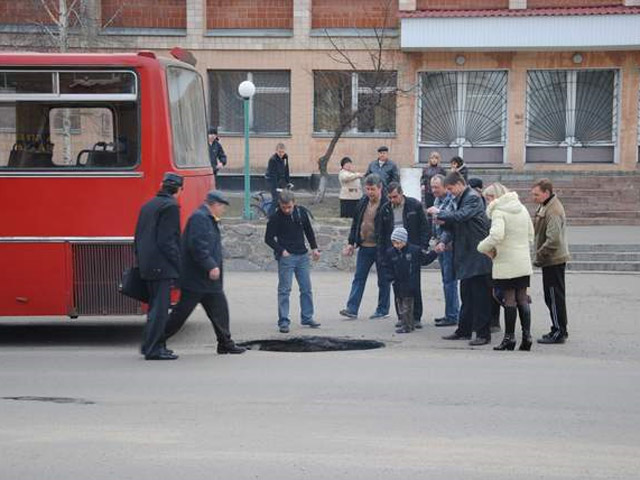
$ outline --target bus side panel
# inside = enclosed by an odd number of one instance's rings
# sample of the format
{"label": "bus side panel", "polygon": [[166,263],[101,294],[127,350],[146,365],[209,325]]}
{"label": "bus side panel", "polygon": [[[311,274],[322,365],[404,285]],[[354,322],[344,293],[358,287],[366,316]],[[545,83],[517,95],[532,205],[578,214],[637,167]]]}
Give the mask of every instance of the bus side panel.
{"label": "bus side panel", "polygon": [[71,296],[69,254],[69,245],[64,243],[0,243],[0,265],[2,265],[2,274],[0,282],[0,311],[2,315],[11,316],[66,315],[70,312],[71,304]]}
{"label": "bus side panel", "polygon": [[[210,175],[186,176],[184,178],[184,190],[178,201],[181,206],[181,221],[183,230],[189,217],[204,201],[208,192],[213,188],[213,181],[214,177],[211,173]],[[180,174],[182,172],[179,171],[176,173]]]}

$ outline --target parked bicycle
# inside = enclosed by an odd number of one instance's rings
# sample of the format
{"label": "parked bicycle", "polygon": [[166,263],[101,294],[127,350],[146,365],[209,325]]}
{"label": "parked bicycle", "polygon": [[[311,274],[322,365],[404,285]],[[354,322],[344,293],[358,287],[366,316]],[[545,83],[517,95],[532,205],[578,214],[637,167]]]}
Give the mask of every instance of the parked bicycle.
{"label": "parked bicycle", "polygon": [[[251,216],[252,219],[261,219],[268,218],[271,210],[273,201],[270,192],[264,191],[260,191],[251,195],[252,204],[250,204]],[[286,188],[288,190],[292,190],[294,186],[291,182]],[[278,194],[285,189],[277,189]]]}

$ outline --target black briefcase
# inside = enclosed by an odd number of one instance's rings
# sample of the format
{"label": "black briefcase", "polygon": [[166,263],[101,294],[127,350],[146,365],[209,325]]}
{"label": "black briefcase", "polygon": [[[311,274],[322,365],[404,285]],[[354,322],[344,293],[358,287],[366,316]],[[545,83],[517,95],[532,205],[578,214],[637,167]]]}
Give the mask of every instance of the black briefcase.
{"label": "black briefcase", "polygon": [[142,302],[148,303],[149,299],[149,294],[146,281],[141,278],[139,267],[132,267],[127,269],[123,273],[121,282],[119,285],[119,291],[124,295]]}

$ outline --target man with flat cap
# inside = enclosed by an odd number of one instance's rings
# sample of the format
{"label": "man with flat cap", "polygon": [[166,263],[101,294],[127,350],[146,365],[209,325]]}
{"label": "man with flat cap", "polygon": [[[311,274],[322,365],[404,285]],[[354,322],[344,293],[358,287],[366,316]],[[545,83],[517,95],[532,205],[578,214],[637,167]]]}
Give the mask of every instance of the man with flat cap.
{"label": "man with flat cap", "polygon": [[140,211],[134,236],[134,251],[141,278],[146,281],[149,294],[149,307],[146,324],[144,330],[141,352],[147,360],[172,360],[179,358],[166,348],[164,342],[164,332],[169,317],[170,291],[173,284],[179,277],[180,267],[180,214],[177,199],[183,188],[183,177],[168,171],[163,178],[160,190],[155,197],[143,205]]}
{"label": "man with flat cap", "polygon": [[382,146],[378,148],[378,159],[371,162],[365,174],[365,177],[372,173],[376,174],[381,178],[383,186],[383,193],[386,194],[388,185],[393,182],[401,183],[398,169],[396,164],[389,159],[389,150],[387,146]]}
{"label": "man with flat cap", "polygon": [[179,302],[172,311],[165,332],[165,340],[177,333],[198,304],[202,305],[214,329],[217,339],[217,354],[239,354],[247,350],[236,345],[231,338],[229,323],[229,308],[223,288],[223,260],[221,235],[219,223],[229,203],[220,191],[213,190],[206,195],[205,201],[190,217],[185,228],[182,243],[182,267],[180,279],[181,296]]}

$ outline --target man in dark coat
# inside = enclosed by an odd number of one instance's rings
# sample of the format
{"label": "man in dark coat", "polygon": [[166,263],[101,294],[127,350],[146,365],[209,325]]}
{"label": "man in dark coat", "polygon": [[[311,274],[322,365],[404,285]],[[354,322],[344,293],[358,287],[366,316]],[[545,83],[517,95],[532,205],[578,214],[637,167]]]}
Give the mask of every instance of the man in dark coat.
{"label": "man in dark coat", "polygon": [[451,335],[442,338],[450,340],[470,339],[474,330],[477,336],[469,345],[483,345],[490,342],[491,298],[491,277],[492,263],[488,256],[477,252],[477,244],[489,234],[490,222],[485,213],[484,204],[478,193],[466,185],[464,178],[456,172],[452,172],[446,177],[444,183],[446,188],[454,197],[455,209],[447,212],[431,206],[427,212],[434,216],[436,221],[443,222],[443,226],[453,232],[453,255],[456,278],[460,280],[461,308],[457,330]]}
{"label": "man in dark coat", "polygon": [[365,190],[366,194],[357,205],[356,214],[353,219],[348,241],[344,254],[348,256],[352,255],[358,246],[356,270],[346,308],[338,313],[349,318],[357,318],[358,312],[370,269],[375,263],[378,281],[378,304],[376,310],[370,319],[385,318],[389,316],[390,298],[390,282],[383,272],[384,251],[392,245],[390,239],[393,228],[393,218],[389,210],[383,207],[388,201],[382,193],[382,182],[379,176],[374,173],[365,178]]}
{"label": "man in dark coat", "polygon": [[383,193],[386,193],[388,185],[392,182],[400,182],[400,178],[398,169],[395,163],[389,159],[389,154],[388,156],[389,149],[385,146],[378,147],[378,159],[371,162],[365,174],[367,176],[372,173],[377,175],[381,178],[383,186]]}
{"label": "man in dark coat", "polygon": [[221,192],[213,190],[208,193],[204,202],[190,217],[185,228],[182,245],[182,270],[180,278],[181,295],[180,300],[171,313],[165,332],[166,340],[177,333],[198,304],[202,305],[213,326],[217,339],[217,354],[242,354],[246,349],[235,345],[231,338],[229,326],[229,312],[227,300],[223,288],[223,262],[222,243],[219,222],[228,204]]}
{"label": "man in dark coat", "polygon": [[[429,247],[430,231],[429,224],[420,201],[404,195],[401,185],[395,182],[388,184],[388,197],[389,201],[384,208],[388,210],[387,215],[393,217],[394,228],[403,227],[408,233],[408,243],[426,251]],[[420,276],[418,274],[417,278],[416,293],[412,297],[414,300],[413,312],[414,316],[414,327],[418,329],[422,328],[421,319],[423,311],[423,307]]]}
{"label": "man in dark coat", "polygon": [[221,144],[219,140],[217,128],[213,127],[210,127],[208,133],[209,155],[211,166],[212,166],[214,175],[217,176],[218,172],[222,166],[226,166],[227,162],[227,157]]}
{"label": "man in dark coat", "polygon": [[182,190],[183,178],[176,174],[169,172],[164,175],[160,190],[156,196],[141,207],[135,231],[134,247],[137,264],[140,270],[141,278],[146,281],[149,292],[149,310],[143,336],[141,351],[147,360],[172,360],[179,358],[166,348],[164,342],[164,331],[169,317],[170,291],[173,284],[179,277],[180,267],[180,214],[177,199]]}
{"label": "man in dark coat", "polygon": [[287,189],[291,185],[288,157],[283,143],[278,143],[276,147],[276,151],[269,159],[265,176],[271,193],[272,200],[268,214],[271,215],[275,212],[278,200],[278,189]]}

